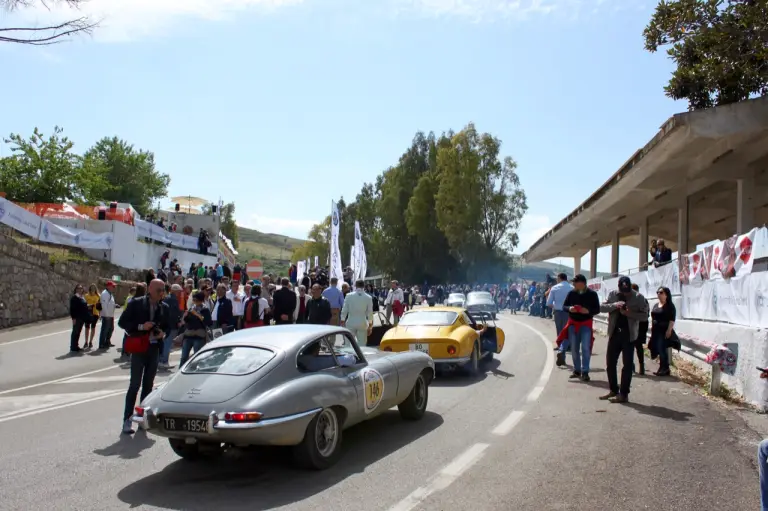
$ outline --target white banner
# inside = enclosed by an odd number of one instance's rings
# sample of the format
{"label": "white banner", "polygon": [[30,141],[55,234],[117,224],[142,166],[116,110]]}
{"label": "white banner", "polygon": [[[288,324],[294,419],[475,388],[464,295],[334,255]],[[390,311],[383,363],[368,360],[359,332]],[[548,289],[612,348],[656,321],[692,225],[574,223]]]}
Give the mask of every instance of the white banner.
{"label": "white banner", "polygon": [[113,242],[113,233],[109,232],[101,233],[97,233],[85,230],[68,228],[54,224],[47,220],[42,220],[41,225],[39,239],[44,242],[70,246],[86,249],[102,249],[111,250]]}
{"label": "white banner", "polygon": [[687,285],[683,286],[683,290],[681,304],[681,318],[689,319],[710,320],[714,320],[717,316],[715,306],[715,298],[716,287],[714,282],[705,282],[700,285]]}
{"label": "white banner", "polygon": [[169,244],[189,250],[194,251],[198,251],[198,238],[194,236],[190,236],[177,232],[170,232],[155,224],[143,220],[135,219],[135,224],[136,234],[137,238],[147,238],[165,244]]}
{"label": "white banner", "polygon": [[735,246],[735,259],[733,265],[734,278],[738,279],[751,274],[754,262],[753,251],[755,239],[757,232],[757,228],[753,228],[751,231],[745,234],[738,236]]}
{"label": "white banner", "polygon": [[740,325],[750,325],[750,302],[752,298],[750,291],[750,280],[743,278],[726,281],[717,281],[713,283],[715,287],[713,302],[717,321],[725,322]]}
{"label": "white banner", "polygon": [[344,281],[343,274],[342,260],[339,247],[339,233],[340,219],[336,202],[332,202],[332,218],[330,248],[329,259],[330,257],[330,270],[329,278],[337,278],[337,288],[340,290]]}
{"label": "white banner", "polygon": [[352,284],[354,284],[354,281],[356,278],[357,271],[356,266],[356,248],[354,244],[350,247],[350,263],[349,265],[352,270],[352,280],[353,280]]}
{"label": "white banner", "polygon": [[300,284],[302,281],[306,272],[306,262],[302,260],[301,260],[297,262],[297,282]]}
{"label": "white banner", "polygon": [[641,293],[647,297],[655,297],[656,292],[659,287],[668,287],[673,295],[681,295],[681,287],[679,277],[678,261],[675,260],[660,267],[651,267],[645,272],[646,281],[644,290],[641,286]]}
{"label": "white banner", "polygon": [[753,299],[750,305],[750,326],[761,328],[768,328],[768,272],[760,272],[758,273],[753,273],[748,279],[751,285],[751,295]]}
{"label": "white banner", "polygon": [[0,222],[24,234],[33,238],[37,238],[39,233],[41,222],[40,217],[13,203],[0,196]]}
{"label": "white banner", "polygon": [[355,280],[361,279],[365,279],[367,272],[367,259],[359,222],[355,221],[355,274]]}
{"label": "white banner", "polygon": [[317,268],[319,265],[319,256],[314,256],[314,268]]}
{"label": "white banner", "polygon": [[768,272],[758,272],[739,279],[706,281],[701,285],[683,285],[681,318],[723,322],[757,328],[768,328]]}

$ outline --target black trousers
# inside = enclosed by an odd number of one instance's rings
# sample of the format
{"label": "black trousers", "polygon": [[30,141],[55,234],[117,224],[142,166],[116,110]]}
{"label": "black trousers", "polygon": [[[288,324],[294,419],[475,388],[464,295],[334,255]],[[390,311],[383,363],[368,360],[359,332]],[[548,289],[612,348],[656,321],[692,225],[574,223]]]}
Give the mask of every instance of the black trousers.
{"label": "black trousers", "polygon": [[139,402],[143,401],[152,391],[155,377],[156,376],[162,343],[158,342],[150,345],[149,350],[145,353],[131,355],[130,378],[129,387],[126,396],[124,414],[123,420],[129,420],[133,414],[137,396],[141,387],[141,394]]}
{"label": "black trousers", "polygon": [[[635,350],[635,343],[632,342],[628,329],[621,329],[617,327],[608,342],[606,357],[606,369],[610,391],[613,393],[620,394],[625,396],[629,394],[633,370]],[[617,368],[619,357],[621,357],[623,365],[621,375],[621,380],[620,385],[618,379]]]}
{"label": "black trousers", "polygon": [[77,319],[73,324],[70,343],[70,351],[76,350],[79,346],[79,339],[81,335],[85,323],[82,319]]}

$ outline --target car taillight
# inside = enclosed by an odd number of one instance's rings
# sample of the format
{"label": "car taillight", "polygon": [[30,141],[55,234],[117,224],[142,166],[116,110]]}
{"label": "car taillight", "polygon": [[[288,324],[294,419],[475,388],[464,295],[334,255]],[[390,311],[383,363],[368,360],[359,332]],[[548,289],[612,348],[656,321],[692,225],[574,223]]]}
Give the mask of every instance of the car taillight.
{"label": "car taillight", "polygon": [[392,350],[392,348],[388,346],[384,348],[383,351],[391,352]]}
{"label": "car taillight", "polygon": [[449,346],[447,349],[448,354],[451,355],[455,355],[457,351],[455,346]]}
{"label": "car taillight", "polygon": [[257,412],[226,412],[223,419],[227,422],[238,423],[254,422],[258,421],[262,418],[262,414]]}
{"label": "car taillight", "polygon": [[144,417],[145,409],[145,408],[138,406],[136,406],[135,409],[135,414],[139,417]]}

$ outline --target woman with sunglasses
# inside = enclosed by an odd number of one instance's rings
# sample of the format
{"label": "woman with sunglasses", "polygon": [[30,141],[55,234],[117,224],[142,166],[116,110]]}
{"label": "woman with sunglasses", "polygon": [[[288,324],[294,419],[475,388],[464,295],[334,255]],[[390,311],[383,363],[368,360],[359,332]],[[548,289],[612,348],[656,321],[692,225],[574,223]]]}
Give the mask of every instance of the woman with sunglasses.
{"label": "woman with sunglasses", "polygon": [[669,341],[672,335],[676,318],[676,309],[673,303],[670,290],[666,287],[660,287],[657,291],[657,296],[659,301],[653,308],[651,312],[651,318],[652,322],[651,331],[651,343],[658,353],[660,364],[659,370],[653,374],[657,376],[670,376],[670,362],[668,353]]}
{"label": "woman with sunglasses", "polygon": [[87,303],[84,297],[84,287],[78,284],[75,288],[73,294],[70,299],[70,314],[72,321],[72,330],[70,344],[70,353],[76,353],[83,351],[79,346],[79,341],[84,325],[89,321],[91,317]]}

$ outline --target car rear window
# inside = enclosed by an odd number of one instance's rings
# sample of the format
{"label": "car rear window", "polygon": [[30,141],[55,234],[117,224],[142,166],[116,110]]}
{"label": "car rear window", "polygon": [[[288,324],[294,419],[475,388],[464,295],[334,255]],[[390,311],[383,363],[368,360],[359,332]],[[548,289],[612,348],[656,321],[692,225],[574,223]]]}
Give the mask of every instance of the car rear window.
{"label": "car rear window", "polygon": [[243,346],[230,346],[228,347],[221,347],[200,352],[184,367],[183,372],[189,374],[214,373],[232,375],[243,375],[253,373],[262,367],[274,357],[274,353],[267,349]]}
{"label": "car rear window", "polygon": [[470,293],[467,297],[467,302],[471,304],[472,303],[486,303],[494,301],[489,293],[485,292],[477,292],[475,293]]}
{"label": "car rear window", "polygon": [[420,311],[407,312],[399,321],[399,326],[448,326],[453,324],[457,317],[457,313],[449,311],[431,311],[427,310],[423,311],[419,310]]}

